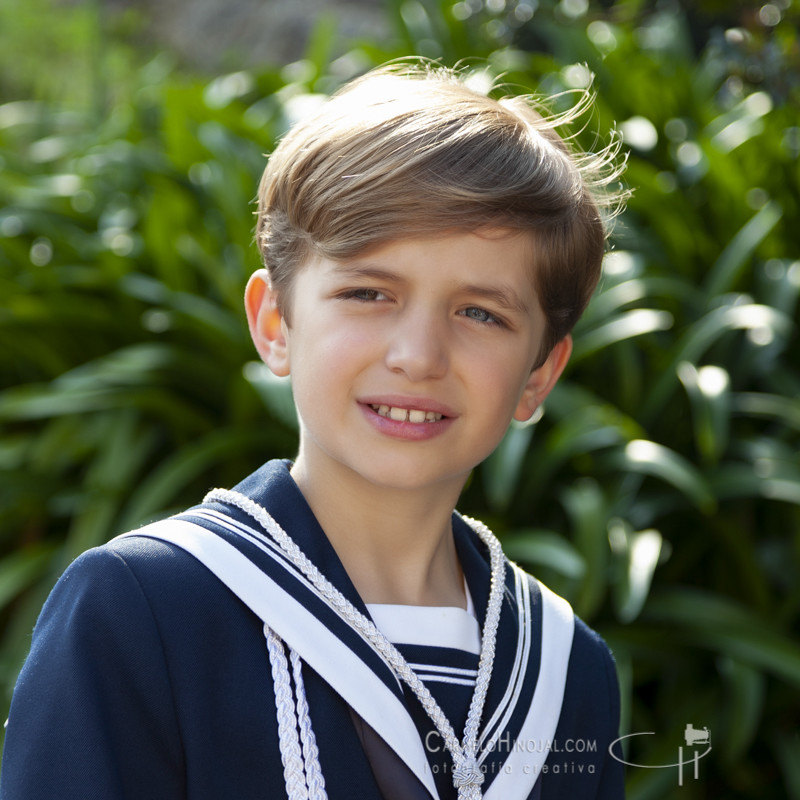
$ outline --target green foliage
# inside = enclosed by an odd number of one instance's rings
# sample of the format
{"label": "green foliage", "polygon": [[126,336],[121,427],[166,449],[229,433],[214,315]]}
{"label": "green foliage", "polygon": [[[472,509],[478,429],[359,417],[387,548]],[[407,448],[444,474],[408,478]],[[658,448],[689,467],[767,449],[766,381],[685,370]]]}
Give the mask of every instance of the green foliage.
{"label": "green foliage", "polygon": [[[387,43],[339,43],[329,20],[320,25],[302,62],[200,80],[175,72],[162,57],[136,62],[126,44],[106,35],[100,60],[110,68],[87,78],[60,104],[34,63],[0,87],[12,101],[0,106],[0,616],[0,676],[7,701],[40,605],[60,571],[78,553],[117,533],[196,502],[210,485],[230,485],[268,457],[292,455],[296,429],[289,387],[256,362],[240,309],[243,284],[257,262],[250,211],[264,152],[315,97],[376,62],[411,53],[470,63],[514,86],[551,94],[585,86],[591,70],[598,95],[594,116],[577,138],[587,148],[616,120],[630,154],[627,182],[636,191],[616,228],[601,287],[577,329],[572,365],[535,426],[514,427],[468,486],[461,506],[499,531],[510,554],[530,567],[607,637],[622,676],[625,731],[655,731],[653,749],[636,755],[643,764],[673,759],[687,722],[710,728],[714,750],[701,766],[701,781],[684,785],[680,796],[763,797],[768,785],[800,798],[798,721],[800,677],[800,372],[797,337],[800,256],[793,221],[800,217],[799,55],[791,30],[799,15],[796,2],[716,10],[709,4],[658,11],[643,3],[397,1],[387,4],[393,36]],[[630,798],[672,797],[677,778],[670,770],[629,770]],[[79,32],[101,24],[80,6],[71,21]],[[112,83],[121,63],[132,65],[123,86]],[[80,57],[80,35],[73,51],[61,54],[65,64]]]}

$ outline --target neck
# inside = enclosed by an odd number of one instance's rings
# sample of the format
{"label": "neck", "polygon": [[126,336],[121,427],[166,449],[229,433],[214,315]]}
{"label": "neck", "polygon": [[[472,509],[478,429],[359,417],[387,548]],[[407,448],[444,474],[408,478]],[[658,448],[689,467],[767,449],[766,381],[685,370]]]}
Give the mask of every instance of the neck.
{"label": "neck", "polygon": [[324,476],[301,452],[291,471],[293,477],[337,553],[356,589],[365,603],[466,607],[463,578],[452,535],[451,516],[461,486],[441,487],[407,490],[374,486],[348,470],[325,471]]}

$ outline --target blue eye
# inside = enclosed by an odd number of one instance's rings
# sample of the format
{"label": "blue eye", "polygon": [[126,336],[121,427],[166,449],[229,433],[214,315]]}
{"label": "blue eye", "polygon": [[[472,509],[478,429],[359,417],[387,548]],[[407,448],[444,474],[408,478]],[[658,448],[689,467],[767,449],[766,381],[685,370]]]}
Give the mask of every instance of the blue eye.
{"label": "blue eye", "polygon": [[500,324],[500,320],[492,314],[486,310],[478,307],[470,307],[463,310],[463,315],[475,321],[487,324]]}

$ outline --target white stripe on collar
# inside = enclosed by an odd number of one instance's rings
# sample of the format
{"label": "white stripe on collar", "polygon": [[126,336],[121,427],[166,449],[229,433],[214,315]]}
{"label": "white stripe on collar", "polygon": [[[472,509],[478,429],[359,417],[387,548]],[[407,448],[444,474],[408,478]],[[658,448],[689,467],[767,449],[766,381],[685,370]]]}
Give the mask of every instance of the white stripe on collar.
{"label": "white stripe on collar", "polygon": [[574,614],[568,602],[551,591],[543,584],[539,583],[542,603],[542,641],[540,667],[534,695],[528,713],[515,742],[511,743],[511,751],[500,772],[495,778],[484,795],[484,800],[507,800],[511,797],[527,797],[541,774],[541,769],[549,753],[545,747],[528,747],[529,741],[535,744],[554,740],[564,695],[575,624]]}

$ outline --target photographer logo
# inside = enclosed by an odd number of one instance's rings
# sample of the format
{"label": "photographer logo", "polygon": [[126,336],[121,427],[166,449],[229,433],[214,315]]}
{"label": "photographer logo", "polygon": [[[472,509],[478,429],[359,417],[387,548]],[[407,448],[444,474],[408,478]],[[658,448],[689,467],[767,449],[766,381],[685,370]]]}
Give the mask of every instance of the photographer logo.
{"label": "photographer logo", "polygon": [[[684,767],[691,767],[694,780],[699,779],[699,761],[711,752],[710,733],[708,727],[696,728],[689,722],[685,727],[684,734],[685,750],[683,745],[677,746],[677,762],[668,764],[643,764],[625,760],[620,742],[638,736],[654,735],[654,732],[645,732],[628,734],[617,739],[609,745],[609,753],[614,758],[627,766],[651,769],[665,769],[677,767],[678,773],[678,786],[683,786],[684,778]],[[700,751],[703,746],[707,746],[705,750]]]}

